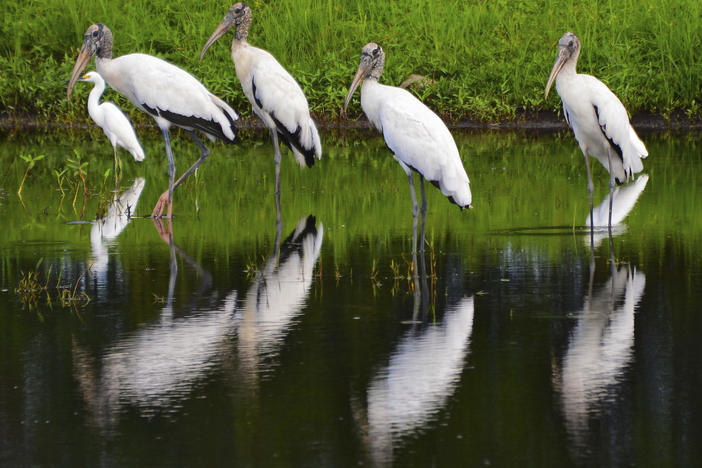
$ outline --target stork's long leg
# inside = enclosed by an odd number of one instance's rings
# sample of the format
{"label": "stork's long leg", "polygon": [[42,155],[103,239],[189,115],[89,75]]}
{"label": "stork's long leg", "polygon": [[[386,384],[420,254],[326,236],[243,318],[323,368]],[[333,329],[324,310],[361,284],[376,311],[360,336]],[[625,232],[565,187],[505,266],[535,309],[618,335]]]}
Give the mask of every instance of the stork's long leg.
{"label": "stork's long leg", "polygon": [[426,222],[427,202],[425,193],[424,182],[424,177],[419,173],[420,181],[420,187],[422,199],[422,204],[421,208],[422,220],[420,242],[420,252],[423,256],[425,245],[425,228]]}
{"label": "stork's long leg", "polygon": [[608,232],[610,255],[610,261],[612,270],[612,274],[616,272],[615,266],[614,248],[612,230],[612,211],[613,207],[614,185],[614,179],[612,165],[612,161],[611,150],[612,149],[608,148],[608,159],[610,178],[609,210],[608,217]]}
{"label": "stork's long leg", "polygon": [[[413,221],[413,254],[416,254],[417,248],[417,219],[419,211],[419,207],[417,201],[415,190],[413,182],[413,176],[411,171],[408,176],[412,201],[413,205],[412,211]],[[416,268],[416,261],[415,266]]]}
{"label": "stork's long leg", "polygon": [[608,225],[608,230],[610,239],[612,236],[612,212],[613,206],[614,184],[614,178],[613,174],[612,161],[611,150],[612,149],[608,148],[608,164],[610,177],[609,182],[610,193],[609,202]]}
{"label": "stork's long leg", "polygon": [[585,159],[588,181],[589,202],[590,214],[590,232],[591,248],[594,247],[594,225],[593,202],[593,194],[594,188],[592,180],[590,167],[588,154],[586,149],[581,148],[584,155]]}
{"label": "stork's long leg", "polygon": [[172,219],[172,196],[174,187],[175,169],[175,161],[172,152],[168,128],[162,128],[162,133],[164,138],[168,163],[169,184],[169,188],[167,192],[164,192],[159,199],[152,212],[152,217],[156,218],[161,217],[165,204],[168,203],[168,210],[167,215],[168,219]]}
{"label": "stork's long leg", "polygon": [[193,131],[189,130],[187,132],[191,138],[197,145],[201,152],[201,157],[174,183],[173,190],[178,186],[208,158],[210,154],[210,151],[197,136]]}
{"label": "stork's long leg", "polygon": [[280,194],[280,171],[281,157],[279,141],[277,131],[276,129],[270,129],[275,155],[274,160],[276,165],[275,172],[276,179],[275,184],[275,194]]}
{"label": "stork's long leg", "polygon": [[282,219],[280,197],[280,192],[275,193],[276,207],[276,234],[273,254],[276,260],[276,265],[278,265],[280,252],[280,245],[282,237]]}
{"label": "stork's long leg", "polygon": [[[197,145],[201,152],[201,156],[177,181],[173,182],[175,171],[175,164],[170,146],[170,141],[167,129],[164,133],[164,139],[166,139],[167,155],[169,155],[169,190],[162,194],[152,214],[153,217],[160,217],[164,206],[167,201],[169,206],[168,218],[172,218],[172,194],[175,189],[210,156],[210,151],[197,136],[193,131],[187,131],[191,138]],[[171,171],[171,160],[172,162],[172,174]]]}

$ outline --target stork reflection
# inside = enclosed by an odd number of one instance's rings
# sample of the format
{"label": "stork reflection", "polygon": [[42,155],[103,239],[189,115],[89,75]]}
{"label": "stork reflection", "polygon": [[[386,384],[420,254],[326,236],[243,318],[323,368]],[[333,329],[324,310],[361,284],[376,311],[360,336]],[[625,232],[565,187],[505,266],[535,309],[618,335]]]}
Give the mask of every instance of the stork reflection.
{"label": "stork reflection", "polygon": [[[594,229],[591,230],[585,242],[590,242],[593,248],[597,248],[603,239],[613,236],[619,235],[627,231],[627,226],[622,223],[631,211],[647,185],[649,178],[648,174],[642,174],[632,182],[624,186],[615,187],[611,195],[608,193],[604,200],[593,210],[593,223]],[[611,200],[612,210],[611,231],[608,225],[609,215],[610,201]],[[586,226],[590,223],[589,214],[586,220]]]}
{"label": "stork reflection", "polygon": [[242,377],[255,387],[259,375],[269,370],[264,362],[275,355],[281,345],[286,333],[303,309],[312,283],[314,267],[320,255],[324,231],[322,222],[318,223],[314,215],[302,217],[293,231],[281,244],[282,225],[278,208],[274,249],[258,272],[246,296],[240,318],[238,344]]}
{"label": "stork reflection", "polygon": [[[219,364],[222,358],[221,352],[236,328],[236,309],[237,291],[232,291],[222,300],[204,296],[212,287],[212,276],[174,242],[172,227],[166,232],[160,219],[153,219],[159,234],[168,245],[170,256],[170,269],[168,293],[158,319],[134,331],[125,333],[102,353],[98,365],[84,347],[74,339],[72,351],[75,376],[94,424],[103,431],[110,432],[114,430],[121,410],[133,408],[146,417],[180,411],[180,403],[189,397],[198,384]],[[185,311],[181,317],[174,316],[174,290],[178,274],[177,257],[183,259],[200,277],[200,286],[187,303],[177,309]],[[212,304],[211,308],[198,306],[204,299]]]}
{"label": "stork reflection", "polygon": [[592,283],[583,308],[578,314],[578,323],[570,338],[567,352],[563,361],[561,374],[554,372],[554,383],[560,390],[567,431],[577,447],[581,447],[588,434],[590,418],[597,418],[606,404],[614,401],[618,393],[617,385],[633,356],[634,334],[634,312],[643,295],[645,283],[645,275],[632,266],[625,265],[618,268],[613,267],[610,278],[599,290],[592,293]]}
{"label": "stork reflection", "polygon": [[419,268],[414,269],[413,319],[409,329],[402,335],[387,363],[376,372],[366,390],[366,410],[362,409],[358,401],[352,401],[355,419],[359,425],[374,464],[381,465],[392,462],[394,450],[400,447],[404,438],[419,432],[438,416],[457,388],[461,374],[468,357],[474,318],[474,296],[466,296],[449,299],[442,319],[428,316],[427,311],[429,304],[426,270],[422,253]]}

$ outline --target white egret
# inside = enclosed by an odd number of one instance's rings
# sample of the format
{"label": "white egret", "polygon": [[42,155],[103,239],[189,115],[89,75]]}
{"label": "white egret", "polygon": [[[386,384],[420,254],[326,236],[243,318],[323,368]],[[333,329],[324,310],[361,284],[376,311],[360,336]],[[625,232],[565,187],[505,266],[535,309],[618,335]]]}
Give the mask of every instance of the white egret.
{"label": "white egret", "polygon": [[278,138],[290,148],[299,165],[310,167],[315,163],[315,157],[320,159],[322,154],[321,142],[314,122],[310,116],[308,102],[300,86],[296,81],[269,52],[252,46],[248,42],[248,34],[252,21],[252,11],[246,3],[236,3],[228,11],[224,18],[203,47],[200,56],[201,61],[208,49],[214,42],[235,26],[235,34],[231,50],[237,76],[254,113],[262,120],[271,133],[275,153],[276,173],[276,193],[280,192],[279,179],[281,157]]}
{"label": "white egret", "polygon": [[[593,210],[593,186],[588,155],[593,156],[610,172],[610,193],[612,193],[615,181],[620,185],[644,169],[641,159],[648,156],[648,152],[631,125],[626,109],[614,93],[603,83],[593,76],[576,72],[576,66],[581,47],[578,37],[570,32],[566,32],[559,41],[559,49],[557,57],[549,77],[545,91],[545,99],[555,79],[557,91],[562,100],[564,115],[567,123],[572,128],[581,150],[585,157],[588,179],[588,187],[590,202],[590,225],[594,229]],[[611,226],[611,204],[608,225]]]}
{"label": "white egret", "polygon": [[[167,217],[172,218],[173,190],[209,156],[210,152],[193,131],[198,130],[206,134],[210,139],[219,138],[227,142],[234,142],[236,131],[234,121],[239,117],[234,110],[222,100],[208,91],[194,76],[176,66],[156,57],[144,54],[129,54],[112,59],[113,36],[108,26],[98,23],[90,26],[86,31],[81,49],[68,84],[67,95],[69,99],[76,79],[95,54],[97,70],[112,88],[129,99],[134,105],[154,118],[164,137],[168,160],[169,188],[160,197],[152,213],[152,217],[160,217],[166,204],[168,205]],[[201,150],[201,157],[175,182],[175,161],[171,149],[169,131],[172,124],[185,129]]]}
{"label": "white egret", "polygon": [[102,129],[112,145],[114,154],[114,164],[115,178],[117,173],[117,166],[121,166],[117,152],[118,145],[130,152],[136,161],[143,161],[145,156],[136,134],[129,120],[126,116],[116,105],[111,102],[98,103],[105,89],[105,80],[96,72],[89,72],[78,81],[92,82],[95,85],[91,91],[88,98],[88,111],[90,116],[97,125]]}

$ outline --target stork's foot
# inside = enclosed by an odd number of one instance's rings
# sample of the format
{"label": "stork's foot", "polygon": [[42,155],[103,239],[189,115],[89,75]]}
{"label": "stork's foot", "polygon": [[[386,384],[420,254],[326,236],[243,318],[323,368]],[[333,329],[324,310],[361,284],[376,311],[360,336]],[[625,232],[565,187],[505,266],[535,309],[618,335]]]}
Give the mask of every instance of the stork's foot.
{"label": "stork's foot", "polygon": [[169,199],[169,194],[166,190],[159,198],[152,212],[152,218],[161,218],[164,208],[168,206],[166,219],[172,219],[172,200]]}

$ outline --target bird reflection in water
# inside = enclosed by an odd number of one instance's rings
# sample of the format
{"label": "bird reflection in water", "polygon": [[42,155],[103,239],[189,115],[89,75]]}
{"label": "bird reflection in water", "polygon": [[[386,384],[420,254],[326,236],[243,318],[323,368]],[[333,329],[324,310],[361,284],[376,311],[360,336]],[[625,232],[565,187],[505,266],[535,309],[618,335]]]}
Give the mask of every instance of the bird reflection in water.
{"label": "bird reflection in water", "polygon": [[238,338],[238,353],[242,381],[249,383],[252,388],[256,388],[259,377],[271,370],[270,360],[280,347],[287,332],[302,311],[312,284],[314,268],[319,257],[324,235],[323,224],[312,215],[302,217],[293,231],[281,244],[282,226],[278,200],[277,205],[276,236],[273,251],[258,272],[246,296],[240,319]]}
{"label": "bird reflection in water", "polygon": [[96,291],[99,297],[106,292],[109,261],[108,246],[120,235],[135,215],[138,202],[145,185],[145,179],[140,177],[135,180],[131,187],[121,194],[115,194],[113,201],[109,206],[106,215],[93,222],[90,235],[92,251],[92,265],[90,269],[97,281]]}
{"label": "bird reflection in water", "polygon": [[[170,253],[170,269],[168,293],[158,319],[134,331],[125,333],[103,352],[98,366],[88,351],[75,338],[73,342],[74,373],[95,426],[108,433],[117,430],[119,412],[133,408],[146,417],[180,411],[181,404],[219,363],[222,358],[222,348],[227,346],[237,325],[235,314],[237,291],[232,291],[209,309],[198,306],[212,286],[212,276],[174,242],[172,225],[166,230],[159,219],[153,219],[159,234],[168,245]],[[199,288],[182,307],[183,316],[174,317],[174,292],[178,271],[176,257],[180,257],[196,272],[201,280]]]}
{"label": "bird reflection in water", "polygon": [[400,448],[404,439],[420,432],[430,423],[438,418],[440,413],[457,388],[463,369],[468,358],[474,317],[474,296],[458,296],[449,299],[442,319],[428,315],[430,301],[427,283],[424,255],[420,253],[420,265],[414,271],[415,292],[414,290],[412,320],[407,322],[410,327],[400,338],[387,363],[376,372],[366,389],[366,410],[355,396],[351,402],[354,416],[374,465],[392,464],[394,450]]}
{"label": "bird reflection in water", "polygon": [[[649,178],[648,174],[642,174],[632,182],[624,186],[614,188],[612,194],[608,194],[602,202],[593,211],[593,222],[594,228],[590,233],[591,235],[587,237],[586,244],[589,240],[593,248],[598,247],[603,239],[624,233],[627,229],[626,225],[622,223],[631,211],[647,185]],[[612,200],[611,207],[612,207],[611,230],[608,226],[610,199]],[[589,225],[589,215],[585,223]]]}
{"label": "bird reflection in water", "polygon": [[570,338],[560,374],[556,367],[553,376],[554,386],[560,391],[567,432],[578,450],[583,450],[589,431],[589,422],[600,417],[608,403],[613,402],[619,393],[618,385],[633,356],[634,336],[634,312],[643,295],[646,275],[629,264],[618,267],[612,266],[610,278],[599,290],[593,293],[593,275],[591,275],[589,290],[583,309],[576,314],[578,322]]}

